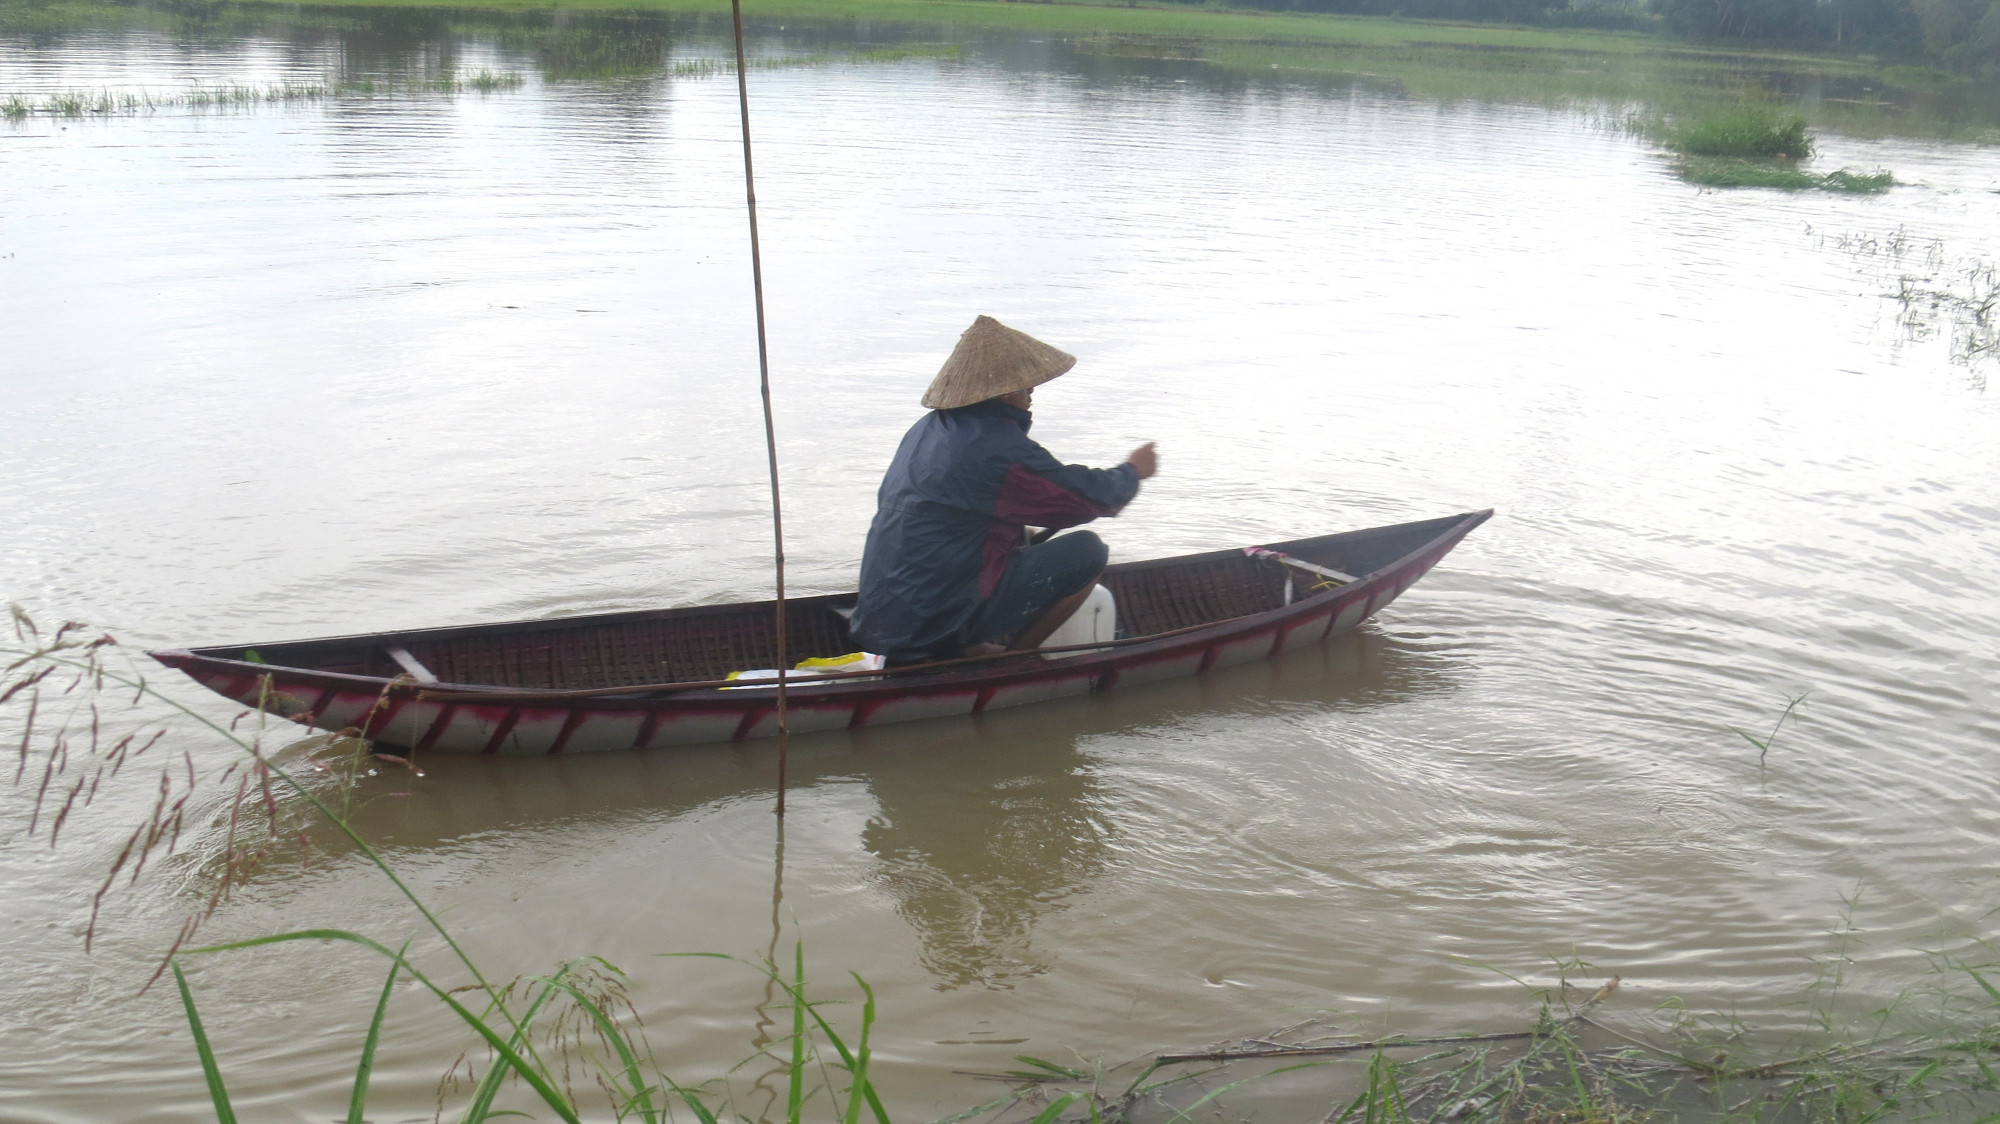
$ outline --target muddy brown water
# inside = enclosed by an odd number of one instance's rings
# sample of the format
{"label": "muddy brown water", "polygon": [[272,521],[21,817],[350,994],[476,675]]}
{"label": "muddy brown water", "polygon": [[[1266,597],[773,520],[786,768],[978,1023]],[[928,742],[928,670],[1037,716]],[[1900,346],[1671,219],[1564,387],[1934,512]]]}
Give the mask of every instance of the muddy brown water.
{"label": "muddy brown water", "polygon": [[[1527,989],[1572,955],[1626,979],[1617,1016],[1644,1030],[1674,1001],[1783,1035],[1871,1010],[1933,978],[1923,950],[1969,952],[1994,933],[2000,421],[1970,329],[1943,312],[1906,323],[1884,291],[2000,259],[2000,157],[1979,146],[1825,136],[1821,166],[1887,166],[1909,184],[1879,198],[1691,189],[1641,140],[1580,114],[1495,104],[1426,104],[1387,90],[1109,68],[1020,36],[1006,52],[759,70],[753,89],[794,586],[849,588],[878,477],[930,374],[973,313],[993,313],[1083,357],[1039,398],[1036,436],[1067,459],[1104,464],[1155,438],[1163,472],[1105,533],[1117,558],[1146,557],[1494,507],[1501,514],[1361,633],[1262,667],[1011,713],[800,740],[780,872],[768,745],[527,762],[440,758],[364,780],[357,820],[498,976],[593,953],[627,968],[651,1041],[682,1079],[712,1078],[779,1032],[754,973],[666,952],[782,953],[798,938],[830,994],[858,971],[880,994],[879,1080],[899,1121],[933,1120],[995,1094],[974,1077],[1020,1055],[1115,1062],[1322,1016],[1357,1033],[1511,1030],[1533,1015]],[[520,89],[1,122],[0,573],[6,592],[46,618],[85,617],[140,645],[256,640],[764,597],[770,572],[732,86],[725,80],[578,79],[539,71],[535,46],[476,28],[449,39],[448,63],[527,75]],[[80,947],[92,890],[149,793],[118,789],[50,851],[16,790],[0,817],[0,1118],[38,1123],[200,1119],[204,1095],[176,1004],[137,987],[212,873],[213,837],[114,903],[94,953]],[[203,961],[190,973],[246,1118],[307,1121],[339,1116],[378,966],[338,948],[289,946]],[[16,36],[0,52],[0,91],[174,90],[435,65],[426,30],[352,17],[351,27]],[[414,919],[357,857],[321,837],[266,869],[210,923],[214,939],[333,924],[400,941]],[[461,1042],[437,1008],[408,993],[393,1006],[373,1119],[426,1119]],[[756,1066],[737,1072],[740,1110],[766,1113],[775,1088]],[[696,27],[647,48],[713,58],[721,43]],[[1761,767],[1752,745],[1798,693],[1808,697]],[[172,745],[217,768],[227,747],[186,731]],[[824,48],[767,27],[760,51]],[[1808,990],[1843,946],[1840,990]]]}

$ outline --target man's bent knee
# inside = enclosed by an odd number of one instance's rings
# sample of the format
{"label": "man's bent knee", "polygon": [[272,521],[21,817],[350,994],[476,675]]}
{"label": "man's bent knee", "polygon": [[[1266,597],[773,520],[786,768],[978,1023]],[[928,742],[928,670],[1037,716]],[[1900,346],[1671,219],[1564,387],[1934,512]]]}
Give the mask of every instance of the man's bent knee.
{"label": "man's bent knee", "polygon": [[1108,562],[1108,547],[1098,535],[1088,530],[1070,532],[1051,540],[1048,545],[1064,544],[1066,556],[1074,561],[1078,570],[1088,569],[1093,576],[1102,570]]}

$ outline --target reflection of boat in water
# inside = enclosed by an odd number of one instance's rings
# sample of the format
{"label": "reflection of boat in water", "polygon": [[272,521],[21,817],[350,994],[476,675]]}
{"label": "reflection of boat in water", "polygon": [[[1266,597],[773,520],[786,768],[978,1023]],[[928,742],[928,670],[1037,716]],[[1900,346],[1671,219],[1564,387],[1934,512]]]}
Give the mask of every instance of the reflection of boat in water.
{"label": "reflection of boat in water", "polygon": [[[730,685],[726,675],[776,662],[773,604],[760,602],[289,642],[154,652],[153,657],[226,696],[326,730],[354,729],[377,741],[414,750],[546,754],[744,740],[776,733],[775,686]],[[1491,514],[1481,512],[1274,544],[1258,552],[1222,551],[1111,566],[1100,580],[1116,596],[1123,639],[1051,659],[974,659],[797,680],[789,687],[789,725],[795,733],[982,712],[1205,672],[1311,645],[1359,624],[1395,599]],[[844,613],[852,594],[793,599],[786,608],[793,657],[831,657],[852,651]]]}

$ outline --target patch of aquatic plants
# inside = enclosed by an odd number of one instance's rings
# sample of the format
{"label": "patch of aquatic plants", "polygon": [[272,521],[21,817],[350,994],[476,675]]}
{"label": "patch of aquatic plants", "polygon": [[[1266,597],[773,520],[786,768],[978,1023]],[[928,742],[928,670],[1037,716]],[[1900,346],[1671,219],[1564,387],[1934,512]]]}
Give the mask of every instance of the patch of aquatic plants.
{"label": "patch of aquatic plants", "polygon": [[1816,146],[1803,117],[1778,111],[1766,105],[1747,102],[1738,105],[1671,119],[1663,125],[1661,138],[1666,147],[1685,156],[1804,160],[1812,155]]}
{"label": "patch of aquatic plants", "polygon": [[1715,188],[1766,188],[1790,191],[1819,190],[1848,194],[1881,194],[1898,185],[1894,175],[1886,170],[1863,171],[1847,168],[1819,174],[1807,171],[1790,162],[1720,157],[1689,157],[1675,162],[1676,173],[1684,180],[1699,186]]}
{"label": "patch of aquatic plants", "polygon": [[1844,168],[1818,173],[1801,166],[1818,147],[1804,118],[1758,101],[1741,101],[1734,104],[1690,111],[1671,117],[1633,117],[1629,127],[1650,136],[1677,155],[1672,166],[1677,177],[1697,186],[1716,189],[1759,188],[1792,191],[1818,190],[1844,194],[1882,194],[1899,184],[1890,170]]}
{"label": "patch of aquatic plants", "polygon": [[340,98],[424,94],[488,93],[519,88],[525,81],[521,75],[483,70],[467,74],[415,79],[364,79],[335,83],[284,82],[276,84],[195,86],[171,91],[143,90],[58,91],[34,96],[15,93],[0,98],[0,117],[18,120],[33,116],[75,118],[91,116],[134,115],[173,109],[237,109],[265,105],[306,103]]}

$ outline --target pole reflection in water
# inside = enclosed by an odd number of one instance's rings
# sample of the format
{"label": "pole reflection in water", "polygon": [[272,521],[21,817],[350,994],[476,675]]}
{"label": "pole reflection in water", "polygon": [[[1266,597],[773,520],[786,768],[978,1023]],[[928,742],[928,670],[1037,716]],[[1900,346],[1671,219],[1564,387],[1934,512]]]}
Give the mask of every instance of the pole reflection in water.
{"label": "pole reflection in water", "polygon": [[775,816],[771,891],[770,940],[764,952],[764,961],[774,974],[766,978],[756,1013],[755,1031],[751,1039],[752,1050],[771,1058],[777,1065],[761,1070],[754,1084],[757,1098],[753,1105],[756,1120],[781,1119],[785,1093],[780,1084],[786,1073],[784,1063],[770,1048],[781,1040],[778,1033],[781,1018],[788,1022],[788,1007],[779,1003],[779,990],[775,973],[780,970],[778,956],[783,924],[785,857],[785,817]]}

